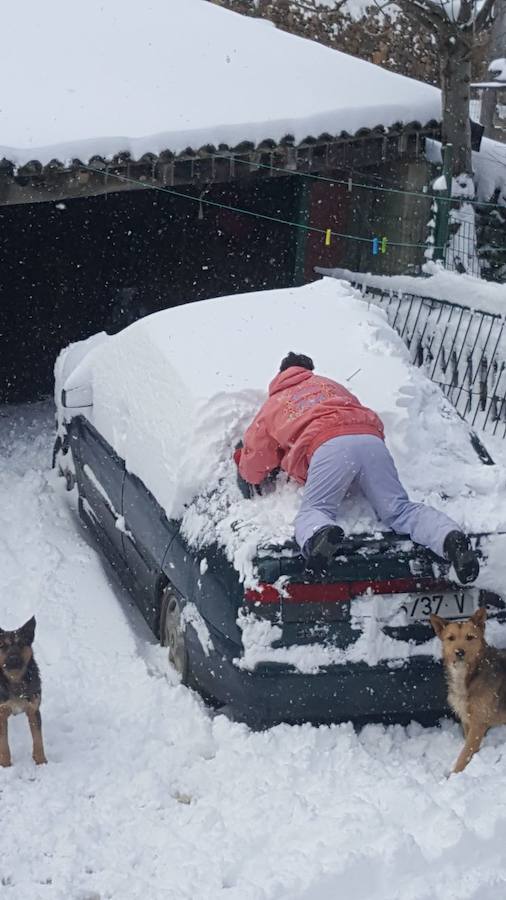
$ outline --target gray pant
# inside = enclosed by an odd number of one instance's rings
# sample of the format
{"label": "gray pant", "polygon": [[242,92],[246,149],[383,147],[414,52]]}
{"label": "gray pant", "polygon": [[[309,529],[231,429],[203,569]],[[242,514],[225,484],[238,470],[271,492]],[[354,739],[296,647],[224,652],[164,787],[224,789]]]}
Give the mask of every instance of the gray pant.
{"label": "gray pant", "polygon": [[295,521],[295,537],[301,549],[310,537],[324,526],[335,525],[339,507],[352,483],[357,480],[359,488],[371,504],[378,518],[388,527],[398,533],[408,533],[415,542],[431,549],[439,556],[443,556],[443,543],[448,533],[453,530],[460,530],[460,526],[444,514],[425,504],[411,502],[400,481],[392,456],[381,439],[371,435],[346,435],[329,439],[317,449],[311,459],[301,506]]}

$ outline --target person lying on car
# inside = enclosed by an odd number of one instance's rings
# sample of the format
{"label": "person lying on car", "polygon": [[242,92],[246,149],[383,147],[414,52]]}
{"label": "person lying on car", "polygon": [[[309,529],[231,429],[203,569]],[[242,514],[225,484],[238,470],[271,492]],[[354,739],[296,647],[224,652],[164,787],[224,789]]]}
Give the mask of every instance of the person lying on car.
{"label": "person lying on car", "polygon": [[299,483],[305,484],[301,506],[295,520],[295,536],[309,567],[323,567],[332,559],[344,537],[344,530],[336,524],[339,507],[352,483],[356,481],[381,521],[396,533],[408,533],[413,541],[426,547],[452,563],[461,583],[473,582],[479,574],[478,558],[469,540],[457,523],[441,512],[426,504],[411,502],[400,480],[392,457],[385,444],[383,423],[375,412],[362,405],[358,399],[344,387],[331,379],[314,374],[314,362],[307,356],[291,352],[282,360],[279,372],[269,385],[269,396],[246,431],[242,447],[237,447],[234,456],[241,478],[251,485],[260,485],[278,466]]}

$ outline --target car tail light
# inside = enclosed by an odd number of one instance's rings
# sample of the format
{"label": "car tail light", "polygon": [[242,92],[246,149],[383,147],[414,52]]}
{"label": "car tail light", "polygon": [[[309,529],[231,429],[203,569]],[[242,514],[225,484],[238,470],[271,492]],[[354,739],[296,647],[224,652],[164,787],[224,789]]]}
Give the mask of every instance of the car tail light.
{"label": "car tail light", "polygon": [[270,605],[282,603],[303,603],[330,604],[348,601],[369,591],[374,594],[416,593],[430,591],[435,593],[447,590],[451,587],[446,581],[433,579],[429,577],[423,578],[406,577],[401,578],[330,583],[287,583],[280,590],[271,584],[259,584],[257,589],[245,589],[245,601],[252,604]]}

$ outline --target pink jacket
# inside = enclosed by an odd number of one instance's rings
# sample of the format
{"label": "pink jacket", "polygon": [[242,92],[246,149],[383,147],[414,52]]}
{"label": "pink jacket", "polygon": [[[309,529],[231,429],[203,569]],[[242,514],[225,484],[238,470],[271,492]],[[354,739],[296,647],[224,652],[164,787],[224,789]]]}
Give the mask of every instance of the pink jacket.
{"label": "pink jacket", "polygon": [[383,424],[377,414],[361,405],[358,399],[341,385],[330,379],[317,375],[305,368],[293,366],[278,374],[269,386],[269,397],[260,410],[246,432],[239,465],[240,475],[250,484],[259,484],[271,471],[279,466],[299,483],[305,483],[311,456],[322,443],[336,436],[354,434],[369,434],[384,438]]}

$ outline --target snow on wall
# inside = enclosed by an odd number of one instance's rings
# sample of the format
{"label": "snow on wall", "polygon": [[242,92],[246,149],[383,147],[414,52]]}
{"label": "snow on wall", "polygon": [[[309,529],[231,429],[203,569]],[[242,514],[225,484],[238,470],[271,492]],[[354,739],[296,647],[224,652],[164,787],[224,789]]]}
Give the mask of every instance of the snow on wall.
{"label": "snow on wall", "polygon": [[364,273],[358,273],[339,268],[331,269],[316,268],[318,273],[353,282],[358,279],[361,284],[385,291],[401,292],[408,294],[421,295],[425,297],[457,303],[470,309],[506,317],[506,285],[484,281],[471,275],[463,275],[445,270],[440,264],[430,262],[423,267],[428,277],[424,278],[409,276],[386,276]]}
{"label": "snow on wall", "polygon": [[[361,128],[416,120],[423,124],[440,117],[440,92],[434,88],[382,69],[372,64],[278,30],[263,20],[240,16],[203,0],[152,0],[139,15],[130,15],[123,0],[90,0],[83,15],[70,14],[67,0],[52,0],[51,4],[30,0],[23,6],[23,28],[15,5],[4,4],[1,27],[9,37],[0,56],[0,82],[10,87],[3,93],[0,114],[1,155],[19,165],[35,159],[46,165],[53,157],[65,163],[75,158],[87,161],[96,154],[108,157],[127,151],[135,158],[169,149],[174,153],[211,143],[235,146],[242,141],[258,143],[267,138],[277,141],[291,133],[298,143],[309,135],[354,133]],[[44,77],[34,78],[32,72],[44,72]],[[30,59],[30,65],[20,65],[20,59]]]}

